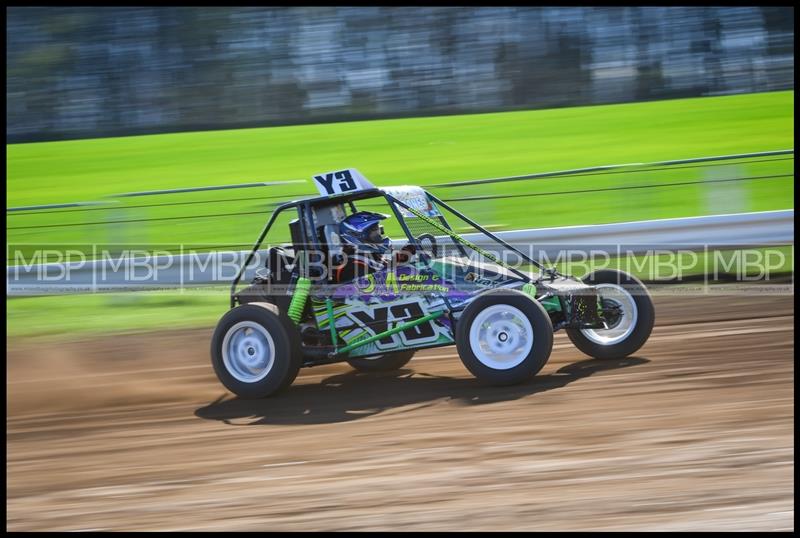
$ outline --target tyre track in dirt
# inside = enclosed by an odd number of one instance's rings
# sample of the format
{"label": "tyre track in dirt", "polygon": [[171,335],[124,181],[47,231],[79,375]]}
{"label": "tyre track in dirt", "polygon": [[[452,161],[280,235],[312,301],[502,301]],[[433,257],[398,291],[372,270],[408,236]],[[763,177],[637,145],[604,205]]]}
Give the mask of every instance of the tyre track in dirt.
{"label": "tyre track in dirt", "polygon": [[211,329],[87,339],[71,343],[9,342],[7,374],[7,530],[16,530],[624,530],[793,530],[794,313],[791,296],[656,297],[657,325],[649,342],[632,358],[604,362],[582,356],[560,332],[549,363],[533,381],[512,388],[480,387],[461,364],[453,347],[420,352],[404,370],[389,374],[358,374],[343,364],[304,369],[288,392],[267,400],[243,401],[232,398],[213,376],[207,349]]}

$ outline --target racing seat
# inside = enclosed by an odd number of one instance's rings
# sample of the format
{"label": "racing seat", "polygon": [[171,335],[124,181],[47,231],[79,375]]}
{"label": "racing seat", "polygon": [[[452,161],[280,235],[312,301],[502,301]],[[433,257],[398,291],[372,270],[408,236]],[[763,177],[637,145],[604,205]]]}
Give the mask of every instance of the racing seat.
{"label": "racing seat", "polygon": [[320,264],[326,268],[328,281],[332,281],[333,272],[332,268],[336,267],[340,263],[342,252],[342,245],[341,240],[338,234],[338,224],[326,224],[318,227],[317,232],[321,247],[322,257]]}
{"label": "racing seat", "polygon": [[277,246],[268,248],[265,263],[265,269],[267,269],[267,278],[270,283],[275,284],[286,284],[290,281],[292,272],[294,265],[295,258],[286,252],[284,248]]}
{"label": "racing seat", "polygon": [[266,302],[275,304],[283,311],[287,311],[292,297],[286,293],[287,286],[291,283],[295,258],[288,254],[284,248],[275,246],[267,249],[264,268],[257,271],[251,284],[236,294],[241,305],[251,302]]}

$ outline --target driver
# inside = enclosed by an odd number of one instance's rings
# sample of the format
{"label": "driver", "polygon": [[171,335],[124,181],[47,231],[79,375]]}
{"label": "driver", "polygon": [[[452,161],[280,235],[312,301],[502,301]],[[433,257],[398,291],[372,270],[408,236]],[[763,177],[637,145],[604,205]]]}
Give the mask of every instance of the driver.
{"label": "driver", "polygon": [[[346,217],[339,225],[339,234],[346,257],[345,263],[333,269],[333,277],[336,282],[345,282],[387,268],[389,259],[384,255],[391,250],[391,240],[384,236],[384,231],[380,221],[389,217],[387,215],[365,211],[360,211]],[[416,252],[414,246],[409,244],[396,254],[395,263],[407,263]]]}

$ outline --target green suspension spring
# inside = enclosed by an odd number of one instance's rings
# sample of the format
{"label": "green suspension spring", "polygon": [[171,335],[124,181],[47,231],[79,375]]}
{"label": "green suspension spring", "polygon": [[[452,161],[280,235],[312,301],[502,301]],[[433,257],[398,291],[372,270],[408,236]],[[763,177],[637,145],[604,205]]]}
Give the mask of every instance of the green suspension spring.
{"label": "green suspension spring", "polygon": [[296,324],[300,321],[310,290],[311,282],[308,278],[300,277],[297,282],[295,287],[294,292],[288,311],[289,318]]}
{"label": "green suspension spring", "polygon": [[523,292],[534,298],[536,297],[537,289],[535,285],[530,283],[525,283],[522,288]]}

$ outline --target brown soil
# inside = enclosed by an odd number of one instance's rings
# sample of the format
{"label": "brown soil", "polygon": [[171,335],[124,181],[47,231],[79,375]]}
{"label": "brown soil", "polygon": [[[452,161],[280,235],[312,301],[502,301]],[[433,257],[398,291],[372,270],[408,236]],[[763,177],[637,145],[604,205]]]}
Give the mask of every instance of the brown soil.
{"label": "brown soil", "polygon": [[235,400],[218,382],[209,364],[208,347],[212,329],[107,337],[65,343],[9,342],[7,370],[7,529],[18,531],[102,529],[119,530],[793,530],[793,370],[793,296],[656,296],[657,320],[652,339],[633,358],[605,361],[586,358],[559,331],[549,363],[533,381],[507,389],[478,386],[451,347],[419,352],[403,371],[389,374],[358,374],[344,364],[305,369],[287,392],[271,399],[248,401]]}

